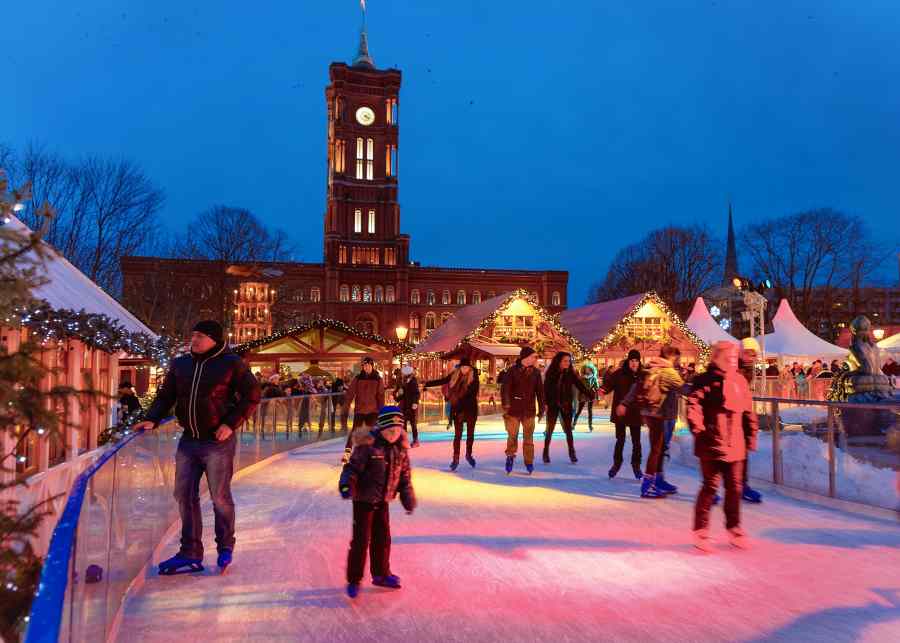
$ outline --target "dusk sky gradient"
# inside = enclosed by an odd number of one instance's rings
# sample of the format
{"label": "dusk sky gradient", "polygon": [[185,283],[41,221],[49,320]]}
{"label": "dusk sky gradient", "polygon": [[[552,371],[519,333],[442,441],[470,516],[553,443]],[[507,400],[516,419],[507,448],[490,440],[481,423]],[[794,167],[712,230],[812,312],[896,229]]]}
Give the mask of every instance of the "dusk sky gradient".
{"label": "dusk sky gradient", "polygon": [[[736,226],[813,207],[832,207],[864,216],[881,238],[898,242],[900,227],[900,6],[896,0],[683,1],[585,0],[529,2],[470,0],[369,0],[369,43],[377,67],[398,67],[403,73],[400,112],[400,189],[402,230],[412,235],[412,258],[426,265],[570,270],[569,305],[581,305],[591,283],[602,277],[614,252],[659,225],[703,223],[724,237],[728,196],[734,201]],[[90,155],[133,158],[165,192],[164,223],[176,231],[210,204],[248,207],[271,226],[286,229],[299,247],[298,260],[321,262],[326,180],[326,109],[324,97],[329,62],[353,60],[361,17],[357,0],[274,2],[93,0],[4,2],[0,54],[5,79],[0,109],[0,141],[20,149],[33,140],[72,159]],[[885,278],[897,283],[896,263]]]}

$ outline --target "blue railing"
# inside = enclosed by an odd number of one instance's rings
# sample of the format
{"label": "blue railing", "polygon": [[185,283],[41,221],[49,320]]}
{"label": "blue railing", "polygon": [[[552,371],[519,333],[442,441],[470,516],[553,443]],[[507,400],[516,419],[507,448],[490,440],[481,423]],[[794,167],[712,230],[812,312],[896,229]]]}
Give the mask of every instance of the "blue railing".
{"label": "blue railing", "polygon": [[[128,588],[141,574],[178,515],[173,496],[176,448],[182,430],[171,418],[155,430],[135,432],[97,454],[97,460],[76,478],[56,527],[44,562],[38,591],[31,607],[25,641],[29,643],[55,643],[59,641],[104,641],[114,633]],[[239,433],[234,466],[236,472],[298,445],[343,434],[341,413],[335,417],[331,394],[265,399]]]}

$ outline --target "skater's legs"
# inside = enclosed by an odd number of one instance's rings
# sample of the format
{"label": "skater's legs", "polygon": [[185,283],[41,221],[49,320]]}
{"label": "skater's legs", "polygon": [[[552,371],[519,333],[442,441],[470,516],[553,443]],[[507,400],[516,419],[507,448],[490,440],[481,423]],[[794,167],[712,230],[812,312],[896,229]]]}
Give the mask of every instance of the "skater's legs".
{"label": "skater's legs", "polygon": [[707,529],[709,524],[709,513],[714,499],[717,493],[721,477],[720,466],[720,462],[709,459],[700,459],[700,465],[703,482],[695,503],[694,530]]}
{"label": "skater's legs", "polygon": [[576,425],[579,417],[587,402],[583,400],[579,400],[579,402],[574,414],[573,421],[573,425]]}
{"label": "skater's legs", "polygon": [[661,472],[661,466],[664,436],[663,419],[649,416],[645,418],[649,433],[650,451],[648,456],[645,471],[646,475],[654,475]]}
{"label": "skater's legs", "polygon": [[549,453],[550,446],[552,439],[552,435],[555,429],[557,417],[561,415],[561,411],[558,407],[548,406],[545,425],[544,451],[545,455]]}
{"label": "skater's legs", "polygon": [[412,433],[413,441],[418,441],[417,420],[416,409],[409,409],[405,414],[405,422],[407,422]]}
{"label": "skater's legs", "polygon": [[534,458],[534,443],[533,436],[535,428],[535,416],[522,418],[523,436],[523,460],[526,465],[533,464]]}
{"label": "skater's legs", "polygon": [[663,421],[664,429],[664,449],[667,451],[669,447],[674,431],[676,420],[674,419],[667,419]]}
{"label": "skater's legs", "polygon": [[588,419],[589,427],[592,427],[593,413],[593,403],[594,403],[593,399],[591,399],[587,401],[588,411]]}
{"label": "skater's legs", "polygon": [[[640,434],[641,430],[641,424],[629,426],[630,437],[632,446],[632,455],[631,462],[634,467],[640,467],[642,460],[642,447]],[[623,437],[623,443],[624,441],[624,435]]]}
{"label": "skater's legs", "polygon": [[374,513],[374,506],[369,503],[353,501],[353,519],[352,538],[348,554],[347,571],[347,582],[351,584],[358,584],[363,577],[367,552],[369,545]]}
{"label": "skater's legs", "polygon": [[389,511],[389,505],[386,501],[375,505],[372,516],[372,539],[370,545],[370,570],[373,577],[390,575],[390,557],[391,541]]}
{"label": "skater's legs", "polygon": [[[626,436],[626,425],[622,422],[615,422],[615,427],[616,443],[615,441],[613,464],[617,467],[621,466],[623,459],[623,453]],[[633,450],[632,448],[632,453],[634,453],[634,442],[632,439]]]}
{"label": "skater's legs", "polygon": [[464,420],[464,413],[458,412],[453,415],[454,434],[453,445],[453,462],[459,462],[460,447]]}
{"label": "skater's legs", "polygon": [[231,483],[234,467],[234,460],[237,438],[233,433],[228,440],[211,445],[204,445],[204,462],[209,490],[214,512],[215,537],[218,551],[233,550],[235,543],[235,507],[231,491]]}
{"label": "skater's legs", "polygon": [[574,459],[575,455],[574,439],[573,430],[573,426],[571,418],[571,412],[570,414],[567,408],[561,415],[562,427],[566,437],[568,452],[570,459]]}
{"label": "skater's legs", "polygon": [[196,453],[196,446],[188,442],[180,442],[176,454],[176,468],[174,488],[174,496],[178,505],[182,524],[180,553],[189,558],[202,559],[203,555],[202,532],[202,516],[200,508],[199,491],[200,479],[203,473],[203,463]]}
{"label": "skater's legs", "polygon": [[471,457],[473,449],[475,436],[475,428],[477,420],[477,416],[473,413],[469,413],[464,415],[467,430],[466,437],[466,455]]}
{"label": "skater's legs", "polygon": [[516,455],[518,446],[518,435],[520,422],[519,418],[509,415],[504,414],[503,418],[505,427],[507,434],[507,444],[505,454],[508,457],[513,457]]}
{"label": "skater's legs", "polygon": [[729,529],[740,526],[740,507],[743,488],[742,481],[742,471],[744,463],[742,460],[737,462],[722,463],[722,471],[724,478],[725,495],[724,508],[726,519],[726,527]]}
{"label": "skater's legs", "polygon": [[748,486],[749,464],[749,453],[748,456],[744,461],[743,466],[743,470],[742,479],[744,487]]}

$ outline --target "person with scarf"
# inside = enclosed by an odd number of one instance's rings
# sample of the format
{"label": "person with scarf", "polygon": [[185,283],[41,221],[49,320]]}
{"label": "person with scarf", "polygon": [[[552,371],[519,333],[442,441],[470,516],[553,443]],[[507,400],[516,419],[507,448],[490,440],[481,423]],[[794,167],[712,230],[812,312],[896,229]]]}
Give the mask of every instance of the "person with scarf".
{"label": "person with scarf", "polygon": [[[353,379],[345,394],[345,404],[348,409],[353,402],[354,412],[351,429],[347,438],[342,464],[346,464],[350,457],[354,442],[354,433],[361,433],[365,436],[375,424],[379,410],[384,406],[385,396],[384,381],[376,369],[374,359],[367,356],[362,360],[361,371]],[[366,427],[365,431],[358,431],[359,427]]]}
{"label": "person with scarf", "polygon": [[640,480],[644,477],[641,467],[642,458],[641,429],[642,421],[639,407],[623,408],[621,403],[644,374],[640,352],[632,348],[617,370],[608,370],[604,377],[600,392],[603,396],[612,393],[610,420],[614,424],[616,440],[614,448],[613,464],[608,473],[609,478],[613,478],[618,474],[623,462],[626,431],[629,432],[632,446],[631,463],[635,478]]}
{"label": "person with scarf", "polygon": [[731,545],[740,548],[748,547],[747,537],[741,526],[740,510],[744,464],[748,452],[755,450],[758,427],[758,420],[752,406],[752,395],[747,382],[738,369],[738,345],[724,340],[714,345],[709,369],[695,378],[692,393],[688,396],[687,419],[695,444],[694,453],[699,458],[703,484],[696,500],[693,533],[695,546],[706,553],[713,549],[709,531],[709,513],[720,484],[724,479],[725,495],[724,508]]}
{"label": "person with scarf", "polygon": [[535,366],[539,355],[529,346],[522,346],[519,357],[507,371],[504,377],[501,389],[504,425],[507,433],[507,440],[505,470],[509,476],[512,472],[518,447],[519,426],[522,426],[524,464],[529,475],[533,473],[534,446],[533,437],[536,420],[540,420],[545,410],[544,389],[540,371]]}
{"label": "person with scarf", "polygon": [[396,383],[393,396],[398,406],[403,411],[405,427],[411,428],[413,439],[411,445],[412,449],[419,446],[417,423],[417,411],[420,398],[419,384],[415,374],[415,369],[408,364],[401,367],[400,378]]}
{"label": "person with scarf", "polygon": [[571,354],[566,352],[559,352],[553,357],[544,377],[544,398],[546,402],[547,410],[544,447],[543,452],[543,463],[550,464],[550,458],[549,451],[557,418],[560,419],[567,443],[570,461],[574,464],[578,462],[574,446],[573,425],[572,419],[573,413],[573,392],[576,388],[581,395],[591,399],[594,393],[585,385],[575,371],[573,367]]}
{"label": "person with scarf", "polygon": [[593,431],[592,421],[593,419],[593,403],[597,396],[597,392],[600,386],[598,376],[598,372],[596,367],[591,361],[585,361],[581,371],[581,377],[584,383],[591,393],[589,397],[579,391],[578,398],[578,405],[572,423],[573,429],[577,425],[577,421],[586,404],[588,411],[588,421],[589,431]]}
{"label": "person with scarf", "polygon": [[469,358],[462,357],[456,367],[444,377],[426,382],[422,388],[427,388],[446,385],[450,404],[450,416],[453,422],[455,433],[453,443],[453,452],[450,470],[454,471],[458,468],[463,425],[466,424],[466,453],[465,458],[473,469],[476,465],[473,453],[475,427],[478,415],[479,373],[471,364]]}

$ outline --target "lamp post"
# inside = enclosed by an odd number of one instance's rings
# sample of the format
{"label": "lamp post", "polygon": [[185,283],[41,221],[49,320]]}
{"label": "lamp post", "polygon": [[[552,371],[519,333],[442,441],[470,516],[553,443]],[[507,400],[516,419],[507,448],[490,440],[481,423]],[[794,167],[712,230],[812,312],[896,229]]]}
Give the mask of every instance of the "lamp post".
{"label": "lamp post", "polygon": [[[395,329],[395,332],[399,342],[404,342],[408,334],[408,328],[399,324]],[[402,360],[402,352],[399,357],[400,366],[403,367]]]}
{"label": "lamp post", "polygon": [[[760,356],[758,357],[765,365],[765,312],[768,302],[764,295],[760,293],[752,291],[744,291],[743,298],[746,309],[743,316],[750,321],[750,337],[756,337],[757,328],[759,332]],[[757,384],[756,371],[754,366],[753,383]]]}
{"label": "lamp post", "polygon": [[873,330],[873,336],[876,341],[880,341],[884,338],[885,332],[886,331],[882,328],[877,328]]}

